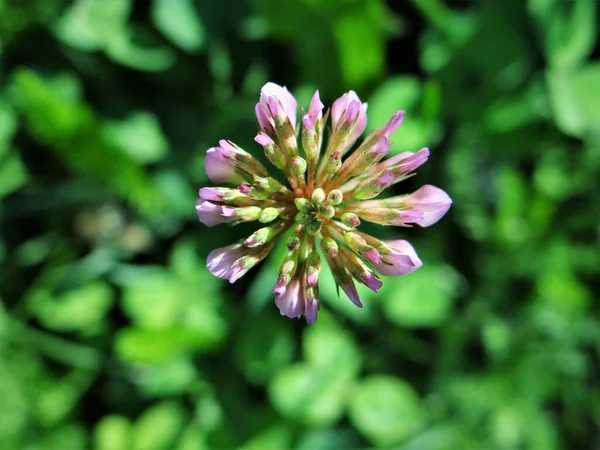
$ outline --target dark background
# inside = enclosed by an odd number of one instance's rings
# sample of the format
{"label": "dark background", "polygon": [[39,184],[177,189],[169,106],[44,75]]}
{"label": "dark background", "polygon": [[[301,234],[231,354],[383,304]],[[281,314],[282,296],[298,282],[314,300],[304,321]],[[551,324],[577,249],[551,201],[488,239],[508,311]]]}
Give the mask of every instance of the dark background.
{"label": "dark background", "polygon": [[[415,1],[345,0],[74,0],[0,0],[0,447],[8,449],[330,449],[379,447],[404,449],[588,449],[600,446],[600,336],[598,299],[600,263],[600,75],[597,0]],[[194,208],[198,188],[210,184],[203,170],[204,152],[225,137],[258,156],[254,108],[261,86],[269,80],[287,86],[305,109],[316,88],[327,106],[350,88],[368,103],[369,129],[380,126],[399,108],[408,114],[394,138],[393,154],[429,146],[432,155],[416,176],[394,188],[402,194],[432,183],[447,191],[455,203],[446,217],[432,228],[367,229],[378,237],[410,239],[425,265],[406,277],[386,279],[379,294],[361,291],[365,308],[358,310],[342,295],[339,299],[327,270],[321,276],[322,309],[315,326],[281,317],[271,299],[281,255],[279,251],[233,286],[211,275],[204,264],[210,250],[252,233],[252,226],[207,228],[198,222]]]}

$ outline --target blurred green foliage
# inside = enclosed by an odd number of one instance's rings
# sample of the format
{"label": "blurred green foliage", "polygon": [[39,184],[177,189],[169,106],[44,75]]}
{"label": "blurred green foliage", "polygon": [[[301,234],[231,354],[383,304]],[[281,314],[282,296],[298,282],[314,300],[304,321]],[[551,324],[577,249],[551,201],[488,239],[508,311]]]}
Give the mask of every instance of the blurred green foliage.
{"label": "blurred green foliage", "polygon": [[[597,0],[520,0],[471,2],[352,0],[153,0],[0,0],[0,448],[129,450],[226,448],[306,450],[379,447],[403,449],[567,449],[600,447],[600,332],[598,298],[600,288],[600,75]],[[411,239],[426,265],[405,278],[387,279],[379,294],[361,291],[366,308],[359,310],[338,295],[327,272],[320,281],[323,307],[316,326],[279,317],[271,296],[279,260],[272,259],[231,287],[211,275],[204,266],[208,251],[249,233],[249,228],[203,227],[193,209],[197,189],[209,182],[203,172],[203,152],[225,137],[257,154],[253,108],[261,85],[270,80],[289,86],[305,107],[317,87],[328,104],[350,88],[369,101],[369,127],[379,126],[398,108],[408,113],[391,149],[395,153],[431,147],[431,161],[398,190],[405,193],[427,182],[443,187],[455,201],[449,215],[432,229],[374,230],[379,237]]]}

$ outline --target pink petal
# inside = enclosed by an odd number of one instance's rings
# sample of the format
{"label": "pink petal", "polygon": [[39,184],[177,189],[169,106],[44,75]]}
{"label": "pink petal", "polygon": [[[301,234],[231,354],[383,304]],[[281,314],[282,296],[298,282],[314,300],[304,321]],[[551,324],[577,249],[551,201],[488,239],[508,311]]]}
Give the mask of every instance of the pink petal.
{"label": "pink petal", "polygon": [[229,279],[232,275],[232,267],[235,262],[245,254],[244,248],[240,244],[235,244],[226,247],[218,248],[210,252],[207,259],[207,267],[212,274],[220,278]]}
{"label": "pink petal", "polygon": [[296,118],[297,102],[293,95],[284,87],[278,85],[272,82],[267,82],[260,91],[267,97],[275,97],[281,104],[285,113],[289,118],[294,128],[296,124]]}
{"label": "pink petal", "polygon": [[313,96],[310,103],[308,111],[308,115],[314,119],[321,118],[322,116],[322,111],[325,105],[321,102],[318,89]]}
{"label": "pink petal", "polygon": [[400,125],[405,115],[405,111],[396,111],[392,116],[388,122],[381,128],[380,132],[388,139],[397,129]]}
{"label": "pink petal", "polygon": [[237,183],[244,180],[235,171],[232,165],[225,156],[225,151],[220,147],[215,147],[208,150],[204,160],[204,167],[209,179],[213,182],[218,184],[223,183]]}
{"label": "pink petal", "polygon": [[207,226],[211,227],[235,219],[235,210],[227,206],[217,205],[208,201],[204,201],[198,205],[198,201],[196,207],[199,220]]}
{"label": "pink petal", "polygon": [[317,318],[318,308],[318,303],[317,299],[313,299],[315,300],[307,301],[305,307],[305,313],[304,311],[306,321],[308,324],[312,324],[316,322]]}
{"label": "pink petal", "polygon": [[385,244],[392,248],[392,253],[384,256],[383,261],[379,264],[374,265],[375,269],[382,275],[387,276],[397,276],[410,273],[417,269],[423,265],[422,261],[418,257],[412,245],[407,240],[396,240],[392,241],[384,241]]}
{"label": "pink petal", "polygon": [[275,303],[282,314],[288,317],[293,318],[300,316],[304,311],[304,294],[301,289],[301,282],[297,279],[293,279],[282,294],[275,297]]}
{"label": "pink petal", "polygon": [[452,201],[448,194],[439,188],[431,185],[424,185],[416,191],[405,198],[405,203],[416,209],[421,210],[425,217],[417,224],[423,227],[429,226],[441,219],[450,208]]}
{"label": "pink petal", "polygon": [[221,201],[221,198],[219,194],[219,190],[215,188],[209,187],[204,187],[199,190],[199,195],[201,199],[210,201],[219,202]]}

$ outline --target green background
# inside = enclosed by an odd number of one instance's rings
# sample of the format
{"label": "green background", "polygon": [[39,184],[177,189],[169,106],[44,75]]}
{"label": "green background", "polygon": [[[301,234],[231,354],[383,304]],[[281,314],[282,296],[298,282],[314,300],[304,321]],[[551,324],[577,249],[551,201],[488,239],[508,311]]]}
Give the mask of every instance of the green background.
{"label": "green background", "polygon": [[[229,448],[314,450],[382,447],[407,450],[600,448],[600,335],[598,299],[600,288],[600,75],[597,0],[384,1],[376,0],[155,0],[0,0],[0,449],[73,449],[128,450]],[[409,238],[425,264],[418,272],[385,281],[379,294],[361,291],[365,308],[357,309],[344,297],[338,298],[327,269],[321,276],[322,309],[316,326],[281,317],[271,299],[281,252],[232,286],[210,274],[204,265],[209,251],[251,233],[252,226],[207,228],[198,222],[194,207],[199,187],[210,185],[202,167],[205,151],[224,137],[259,155],[253,109],[261,86],[269,80],[288,86],[305,109],[316,88],[327,106],[350,88],[369,103],[369,128],[381,126],[396,109],[407,110],[406,119],[394,137],[393,154],[429,146],[432,155],[416,176],[395,188],[400,194],[427,184],[439,185],[453,197],[454,205],[443,220],[429,229],[367,228],[380,238]]]}

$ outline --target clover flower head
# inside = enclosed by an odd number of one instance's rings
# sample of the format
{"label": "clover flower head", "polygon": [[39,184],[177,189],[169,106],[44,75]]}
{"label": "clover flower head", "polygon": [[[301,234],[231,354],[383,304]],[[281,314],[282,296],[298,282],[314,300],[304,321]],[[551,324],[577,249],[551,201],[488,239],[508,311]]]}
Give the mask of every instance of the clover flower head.
{"label": "clover flower head", "polygon": [[[436,223],[450,208],[452,199],[442,190],[428,184],[411,194],[376,199],[386,188],[407,178],[428,159],[429,150],[424,148],[414,153],[408,152],[384,159],[391,147],[391,137],[403,120],[404,111],[398,111],[380,128],[373,131],[351,152],[367,125],[367,107],[352,90],[334,102],[330,110],[325,112],[317,90],[307,109],[297,123],[297,101],[286,88],[270,82],[263,87],[255,109],[259,130],[255,140],[262,147],[269,162],[284,173],[288,183],[281,183],[253,156],[230,141],[221,140],[218,146],[207,150],[205,169],[212,182],[229,186],[200,188],[196,209],[200,221],[209,227],[224,223],[259,222],[259,228],[244,240],[212,251],[208,257],[207,267],[215,276],[235,282],[267,256],[277,239],[287,234],[287,248],[274,289],[275,303],[282,315],[292,318],[304,315],[308,323],[316,322],[319,305],[318,279],[324,257],[337,284],[355,305],[362,308],[355,282],[362,283],[375,292],[382,286],[380,276],[394,276],[407,274],[421,267],[422,263],[412,246],[405,240],[383,241],[357,230],[362,220],[386,226],[410,227],[415,224],[425,227]],[[325,126],[331,119],[327,145],[323,146]]]}

